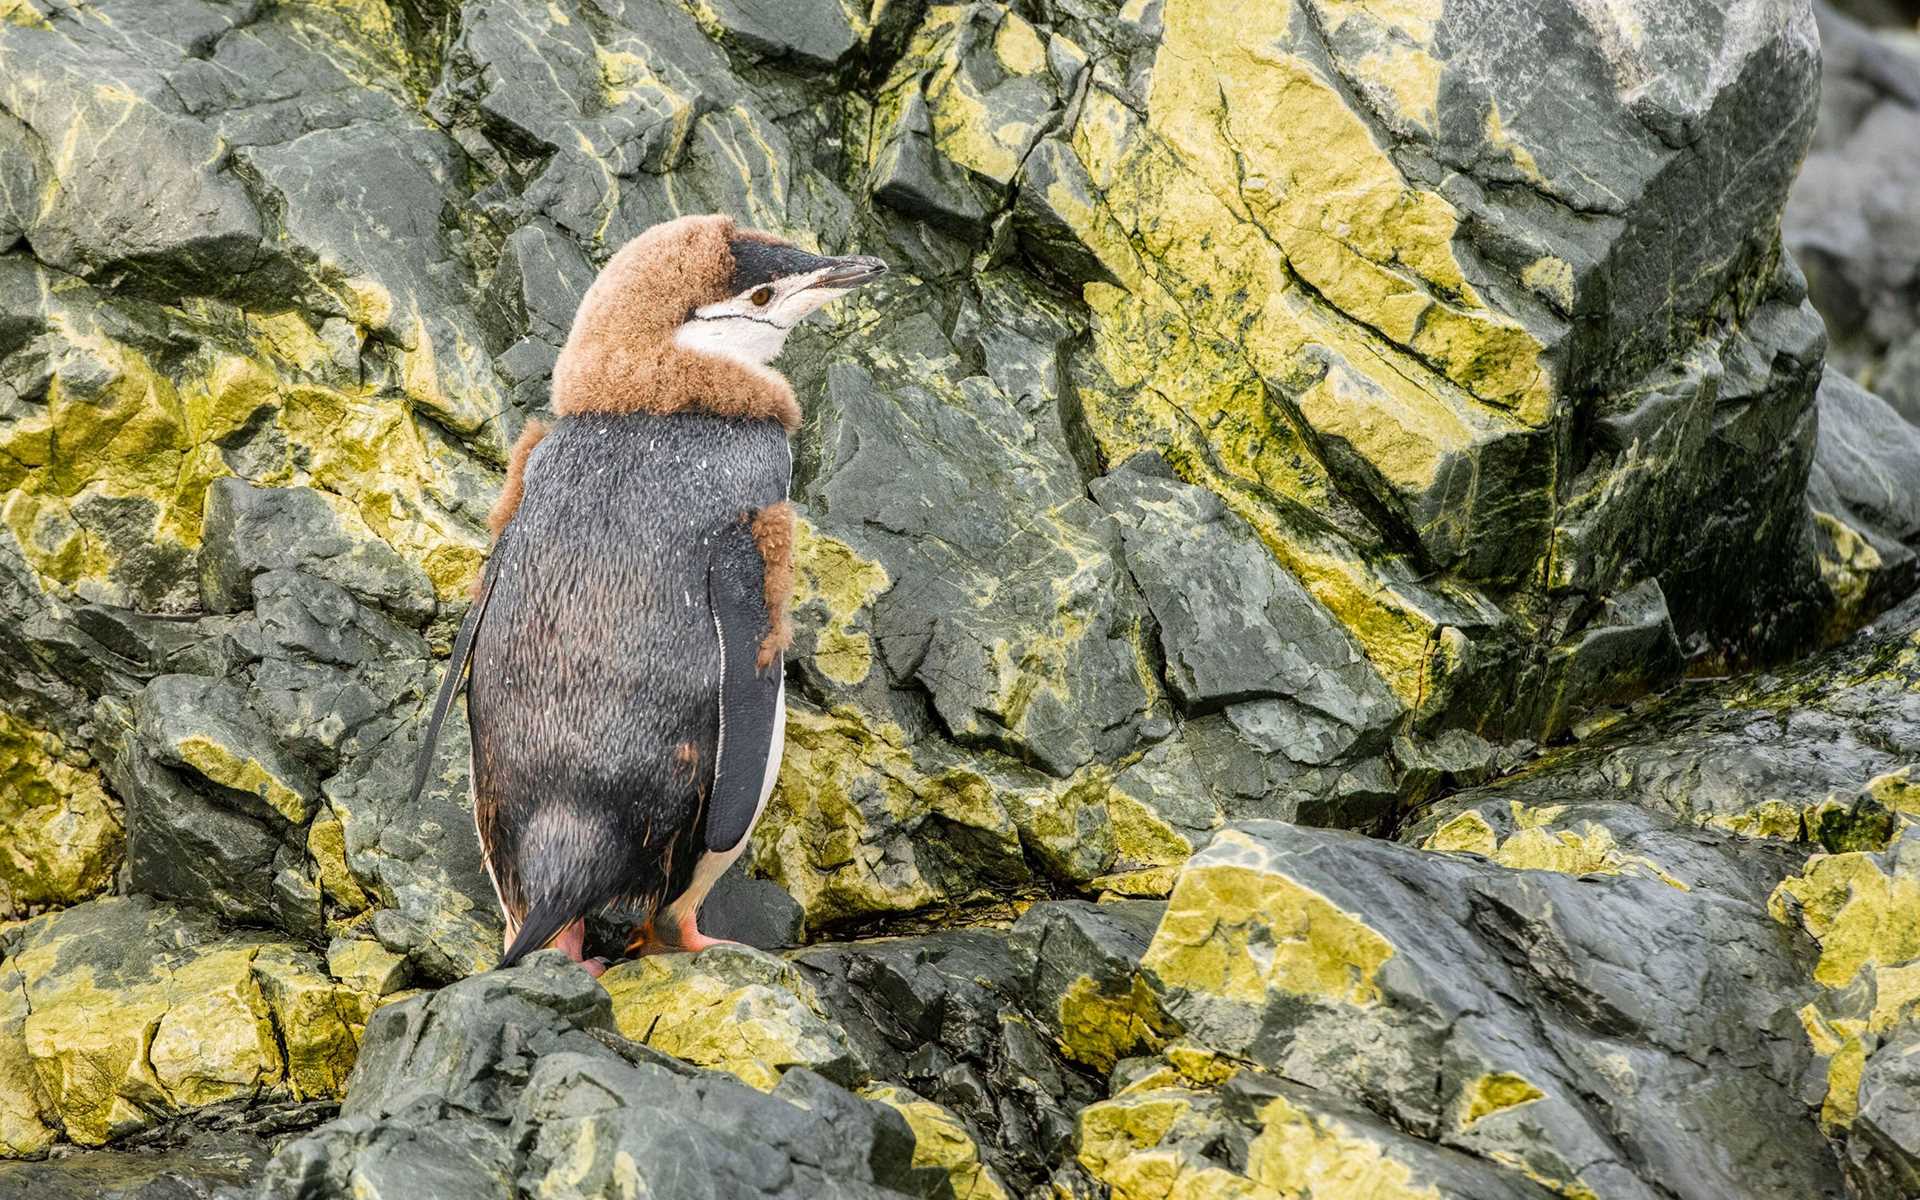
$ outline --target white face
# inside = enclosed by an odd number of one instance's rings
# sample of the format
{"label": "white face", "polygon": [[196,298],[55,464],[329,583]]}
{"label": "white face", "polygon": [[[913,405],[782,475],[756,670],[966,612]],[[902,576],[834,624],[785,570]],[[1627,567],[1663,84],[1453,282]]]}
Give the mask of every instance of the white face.
{"label": "white face", "polygon": [[696,309],[690,319],[677,328],[674,341],[683,348],[759,366],[768,366],[781,351],[789,333],[808,315],[852,289],[820,282],[837,268],[830,266],[807,274],[775,279],[731,298]]}

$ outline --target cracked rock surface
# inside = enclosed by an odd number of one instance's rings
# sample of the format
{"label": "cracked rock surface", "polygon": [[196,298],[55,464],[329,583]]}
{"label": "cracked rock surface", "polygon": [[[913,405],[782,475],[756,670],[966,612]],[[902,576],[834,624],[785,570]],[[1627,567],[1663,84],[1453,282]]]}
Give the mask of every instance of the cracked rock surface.
{"label": "cracked rock surface", "polygon": [[[1910,43],[1803,0],[1534,5],[1513,0],[883,0],[0,0],[0,1197],[773,1196],[1398,1198],[1907,1197],[1920,1176],[1914,1064],[1920,721],[1920,448],[1909,127],[1920,100]],[[451,722],[425,796],[404,804],[423,719],[488,545],[484,517],[598,263],[657,220],[719,210],[823,252],[879,254],[894,272],[794,337],[784,364],[803,402],[785,764],[764,821],[704,920],[751,946],[618,964],[597,984],[547,958],[495,974],[501,926],[472,831],[464,721]]]}

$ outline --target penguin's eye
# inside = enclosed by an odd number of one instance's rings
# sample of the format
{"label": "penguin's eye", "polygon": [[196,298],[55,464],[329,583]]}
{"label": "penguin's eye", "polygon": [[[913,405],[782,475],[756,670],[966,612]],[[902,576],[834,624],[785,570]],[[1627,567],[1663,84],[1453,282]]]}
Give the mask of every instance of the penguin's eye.
{"label": "penguin's eye", "polygon": [[773,288],[764,286],[752,292],[749,298],[755,306],[764,307],[770,302],[773,296]]}

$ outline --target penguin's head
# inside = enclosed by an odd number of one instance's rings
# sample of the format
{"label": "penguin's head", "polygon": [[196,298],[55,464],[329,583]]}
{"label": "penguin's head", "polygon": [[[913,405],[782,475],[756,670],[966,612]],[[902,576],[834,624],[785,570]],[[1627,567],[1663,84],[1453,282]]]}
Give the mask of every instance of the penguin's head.
{"label": "penguin's head", "polygon": [[829,257],[813,254],[771,234],[738,226],[724,215],[687,216],[653,226],[614,253],[584,297],[553,373],[554,411],[677,411],[688,406],[750,413],[772,408],[791,427],[798,420],[790,390],[769,365],[782,349],[788,335],[809,313],[886,272],[884,262],[868,256]]}
{"label": "penguin's head", "polygon": [[788,334],[808,315],[847,292],[886,273],[884,262],[869,256],[824,257],[756,231],[737,230],[728,243],[732,266],[726,295],[693,308],[674,333],[674,343],[684,349],[758,365],[769,365],[783,348]]}

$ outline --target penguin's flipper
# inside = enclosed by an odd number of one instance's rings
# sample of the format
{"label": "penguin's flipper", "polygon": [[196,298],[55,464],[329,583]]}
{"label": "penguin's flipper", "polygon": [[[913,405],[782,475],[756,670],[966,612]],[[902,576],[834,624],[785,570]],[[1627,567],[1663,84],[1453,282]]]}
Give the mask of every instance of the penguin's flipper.
{"label": "penguin's flipper", "polygon": [[709,851],[727,851],[738,845],[749,829],[761,799],[780,702],[782,665],[778,654],[764,669],[757,664],[770,627],[765,585],[766,565],[748,522],[730,521],[709,535],[708,597],[721,652],[718,737],[713,785],[708,801],[704,840]]}
{"label": "penguin's flipper", "polygon": [[464,682],[473,653],[476,633],[482,621],[493,590],[496,576],[495,563],[500,559],[498,554],[490,558],[484,570],[479,590],[457,634],[419,753],[408,804],[416,803],[426,788],[442,724],[455,696]]}

